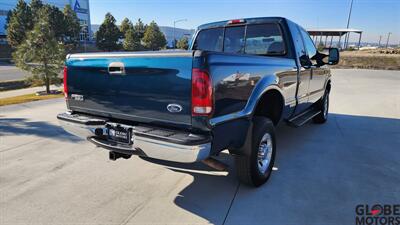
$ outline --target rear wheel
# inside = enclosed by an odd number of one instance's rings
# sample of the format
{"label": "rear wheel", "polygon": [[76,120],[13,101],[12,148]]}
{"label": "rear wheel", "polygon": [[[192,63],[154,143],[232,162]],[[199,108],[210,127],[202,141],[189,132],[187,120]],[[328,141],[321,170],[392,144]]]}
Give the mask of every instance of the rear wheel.
{"label": "rear wheel", "polygon": [[269,178],[271,174],[275,158],[276,147],[275,140],[275,135],[274,126],[271,120],[267,118],[263,117],[254,117],[253,122],[254,126],[253,129],[253,133],[251,147],[248,152],[249,154],[235,156],[235,161],[237,173],[238,177],[240,181],[249,185],[257,187],[265,183]]}
{"label": "rear wheel", "polygon": [[319,124],[325,123],[326,122],[328,118],[329,104],[329,93],[328,89],[325,93],[323,98],[317,102],[316,106],[319,111],[320,109],[320,113],[313,118],[313,122]]}

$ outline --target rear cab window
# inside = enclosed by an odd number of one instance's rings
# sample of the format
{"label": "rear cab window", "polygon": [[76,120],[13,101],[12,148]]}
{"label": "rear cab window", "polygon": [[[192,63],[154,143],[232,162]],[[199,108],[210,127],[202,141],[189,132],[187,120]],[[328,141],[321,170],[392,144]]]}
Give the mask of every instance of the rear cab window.
{"label": "rear cab window", "polygon": [[248,25],[246,35],[246,43],[245,52],[246,54],[265,55],[285,55],[285,51],[286,52],[284,43],[282,33],[278,25],[279,24],[258,24],[254,25]]}
{"label": "rear cab window", "polygon": [[245,34],[245,27],[243,26],[237,26],[235,27],[229,27],[225,28],[224,42],[223,45],[224,46],[223,50],[224,52],[233,53],[242,53],[244,52],[245,44],[245,38],[244,40]]}
{"label": "rear cab window", "polygon": [[223,47],[223,39],[224,29],[222,28],[211,28],[213,29],[209,29],[201,30],[197,36],[196,40],[194,44],[194,49],[202,50],[207,51],[215,51],[219,52],[222,51]]}
{"label": "rear cab window", "polygon": [[265,23],[261,24],[253,24],[237,26],[230,26],[218,28],[205,29],[200,31],[199,32],[196,38],[193,49],[197,50],[214,51],[232,53],[246,54],[268,56],[281,56],[286,55],[286,47],[280,26],[276,23]]}

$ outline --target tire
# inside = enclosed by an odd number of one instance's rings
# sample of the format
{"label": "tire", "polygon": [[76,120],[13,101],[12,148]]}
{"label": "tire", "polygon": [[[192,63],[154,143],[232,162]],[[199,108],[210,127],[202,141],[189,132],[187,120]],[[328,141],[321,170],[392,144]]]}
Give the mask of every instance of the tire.
{"label": "tire", "polygon": [[329,93],[327,90],[323,98],[317,102],[316,106],[319,111],[320,109],[320,113],[313,118],[313,122],[317,124],[322,124],[326,122],[328,118],[329,110]]}
{"label": "tire", "polygon": [[241,182],[251,186],[258,187],[265,183],[269,178],[271,174],[275,158],[276,146],[275,135],[275,131],[273,123],[270,119],[263,117],[259,117],[255,116],[253,120],[253,124],[252,140],[250,149],[244,149],[249,154],[237,155],[235,157],[235,164],[238,178]]}

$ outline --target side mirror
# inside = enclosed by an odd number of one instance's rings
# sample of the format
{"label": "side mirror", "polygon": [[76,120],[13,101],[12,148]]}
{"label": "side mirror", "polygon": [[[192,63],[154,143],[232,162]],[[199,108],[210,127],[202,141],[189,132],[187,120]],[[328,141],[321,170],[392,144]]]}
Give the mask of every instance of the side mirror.
{"label": "side mirror", "polygon": [[330,65],[334,65],[338,64],[339,60],[339,49],[337,48],[329,48],[328,63]]}
{"label": "side mirror", "polygon": [[305,68],[310,68],[312,65],[312,63],[310,59],[307,55],[301,55],[303,56],[299,56],[301,57],[299,58],[301,66]]}

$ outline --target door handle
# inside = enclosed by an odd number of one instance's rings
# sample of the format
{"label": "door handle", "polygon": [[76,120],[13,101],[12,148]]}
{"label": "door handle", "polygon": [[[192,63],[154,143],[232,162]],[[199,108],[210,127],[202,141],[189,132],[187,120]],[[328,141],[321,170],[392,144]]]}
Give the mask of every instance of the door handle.
{"label": "door handle", "polygon": [[125,69],[125,67],[123,63],[121,62],[113,62],[109,64],[108,69],[108,73],[112,75],[124,75],[126,74]]}

